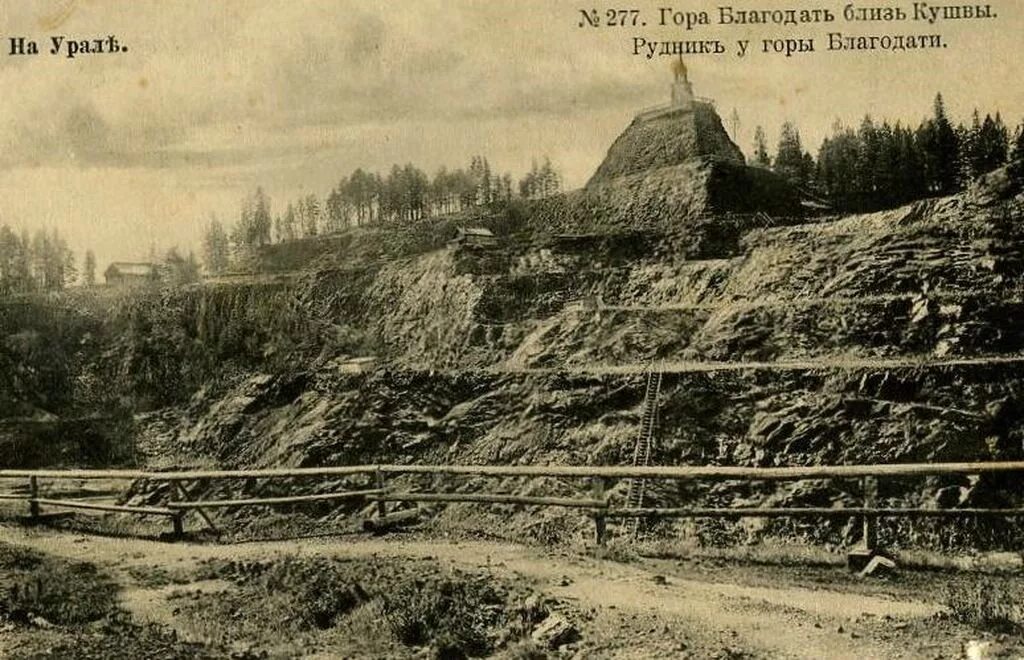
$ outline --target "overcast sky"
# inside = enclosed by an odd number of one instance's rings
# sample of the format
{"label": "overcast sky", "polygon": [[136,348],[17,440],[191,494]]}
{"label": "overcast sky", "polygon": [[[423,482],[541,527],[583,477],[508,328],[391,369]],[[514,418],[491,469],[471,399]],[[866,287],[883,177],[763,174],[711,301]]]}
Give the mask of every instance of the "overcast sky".
{"label": "overcast sky", "polygon": [[[652,39],[761,37],[766,29],[716,28],[690,32],[653,26],[663,1],[635,3],[652,26],[643,29],[579,29],[579,3],[550,0],[495,2],[484,0],[231,0],[56,0],[0,4],[0,103],[5,119],[0,130],[0,222],[19,227],[58,226],[79,253],[91,246],[101,262],[144,258],[151,247],[198,247],[198,231],[212,213],[234,222],[242,195],[262,184],[277,209],[304,191],[325,195],[341,176],[358,167],[384,171],[392,162],[413,162],[431,172],[441,165],[462,166],[476,152],[487,156],[495,169],[521,175],[533,157],[549,155],[573,187],[582,185],[637,110],[667,100],[670,71],[668,59],[633,57],[631,36],[641,34]],[[855,125],[864,114],[916,123],[928,112],[936,91],[944,91],[954,117],[964,119],[974,106],[999,111],[1014,125],[1024,116],[1024,88],[1019,81],[1020,34],[1024,33],[1024,2],[994,1],[998,20],[930,26],[918,23],[801,28],[798,35],[822,37],[829,30],[946,34],[949,48],[925,53],[827,54],[799,57],[751,54],[746,59],[697,57],[688,59],[696,94],[714,98],[724,118],[736,107],[742,122],[738,142],[748,154],[754,125],[764,124],[772,141],[784,119],[796,120],[812,153],[836,119]],[[115,34],[129,49],[128,53],[75,58],[6,56],[9,36],[37,38],[43,51],[51,34],[87,37]],[[846,2],[785,2],[787,7],[834,7],[838,13]],[[780,3],[746,1],[735,7],[780,7]],[[713,2],[687,2],[678,9],[712,8]]]}

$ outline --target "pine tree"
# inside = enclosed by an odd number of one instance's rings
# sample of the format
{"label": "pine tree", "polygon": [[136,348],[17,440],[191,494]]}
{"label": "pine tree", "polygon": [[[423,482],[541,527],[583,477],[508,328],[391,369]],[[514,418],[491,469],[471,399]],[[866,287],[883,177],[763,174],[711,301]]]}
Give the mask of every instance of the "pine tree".
{"label": "pine tree", "polygon": [[1024,161],[1024,122],[1017,127],[1009,153],[1009,159],[1016,162],[1019,161]]}
{"label": "pine tree", "polygon": [[331,191],[327,197],[325,205],[327,225],[330,231],[335,232],[341,231],[348,223],[348,207],[340,186]]}
{"label": "pine tree", "polygon": [[[253,211],[250,196],[243,198],[238,220],[232,229],[231,238],[235,248],[238,251],[243,251],[247,248],[252,245],[252,240],[255,234],[253,226]],[[156,261],[155,255],[151,255],[150,260],[154,262]]]}
{"label": "pine tree", "polygon": [[319,234],[321,227],[321,210],[320,205],[315,195],[312,193],[299,202],[299,209],[302,222],[303,230],[305,236],[315,236]]}
{"label": "pine tree", "polygon": [[781,128],[778,149],[774,165],[774,171],[788,180],[794,185],[801,186],[806,185],[806,166],[799,132],[794,123],[786,121]]}
{"label": "pine tree", "polygon": [[917,144],[912,130],[898,124],[894,130],[894,137],[898,159],[896,182],[898,190],[897,203],[904,203],[922,198],[928,193],[921,152]]}
{"label": "pine tree", "polygon": [[1005,164],[1008,158],[1009,144],[1008,132],[1002,121],[1001,116],[997,114],[995,118],[987,114],[979,131],[974,154],[974,160],[975,166],[974,175],[979,176],[995,170]]}
{"label": "pine tree", "polygon": [[249,245],[264,245],[271,242],[271,228],[272,224],[269,200],[261,187],[257,187],[251,203],[251,218],[249,240]]}
{"label": "pine tree", "polygon": [[61,274],[60,289],[76,281],[79,277],[79,272],[74,254],[62,240],[61,247]]}
{"label": "pine tree", "polygon": [[34,281],[31,288],[35,290],[50,291],[58,291],[77,278],[77,270],[73,253],[56,230],[47,231],[40,229],[32,236],[30,244],[27,237],[23,240],[25,245],[30,245],[29,251],[30,277]]}
{"label": "pine tree", "polygon": [[947,116],[943,97],[941,93],[936,96],[933,117],[925,122],[918,131],[918,143],[921,150],[927,186],[930,193],[943,195],[955,192],[958,186],[958,165],[960,157],[960,144],[955,131]]}
{"label": "pine tree", "polygon": [[35,281],[33,275],[33,261],[31,247],[31,238],[27,229],[23,229],[19,240],[20,248],[17,253],[14,265],[14,274],[17,285],[15,289],[20,292],[29,292],[35,289]]}
{"label": "pine tree", "polygon": [[489,206],[493,201],[493,184],[491,170],[489,163],[487,159],[483,159],[481,187],[482,193],[482,203]]}
{"label": "pine tree", "polygon": [[812,189],[816,187],[816,163],[814,157],[808,152],[804,152],[802,159],[801,172],[801,177],[802,185],[808,189]]}
{"label": "pine tree", "polygon": [[501,196],[503,201],[507,202],[511,200],[513,196],[513,190],[512,175],[507,171],[501,178],[500,185],[501,183]]}
{"label": "pine tree", "polygon": [[754,152],[753,165],[767,169],[771,167],[771,161],[767,146],[767,139],[764,130],[762,126],[757,126],[755,130],[754,141]]}
{"label": "pine tree", "polygon": [[1024,124],[1020,124],[1017,129],[1010,149],[1008,158],[1010,163],[1008,170],[1009,174],[1013,179],[1018,180],[1024,179]]}
{"label": "pine tree", "polygon": [[19,290],[21,286],[18,280],[17,264],[22,250],[22,245],[16,234],[4,224],[0,229],[0,295],[8,295]]}
{"label": "pine tree", "polygon": [[979,174],[982,167],[981,158],[983,149],[982,142],[982,125],[979,110],[975,108],[972,115],[972,121],[970,126],[959,126],[956,130],[960,146],[960,155],[959,169],[961,181],[961,185],[965,185],[974,179]]}
{"label": "pine tree", "polygon": [[208,272],[215,276],[225,273],[229,267],[230,251],[230,245],[228,237],[223,227],[214,215],[211,218],[206,230],[203,241],[203,249],[204,263]]}
{"label": "pine tree", "polygon": [[860,195],[856,174],[857,162],[861,150],[859,138],[854,131],[837,123],[833,128],[833,134],[824,141],[819,152],[817,171],[819,184],[826,197],[837,209],[857,209]]}
{"label": "pine tree", "polygon": [[281,219],[281,230],[282,240],[291,241],[297,239],[297,220],[295,207],[293,203],[289,202],[285,212]]}
{"label": "pine tree", "polygon": [[539,195],[539,167],[535,158],[531,164],[531,168],[519,182],[520,195],[524,198],[529,199],[536,199]]}
{"label": "pine tree", "polygon": [[545,156],[543,164],[540,169],[539,175],[541,195],[543,197],[548,197],[557,193],[561,188],[561,176],[558,171],[554,168],[549,158]]}
{"label": "pine tree", "polygon": [[190,251],[187,257],[182,257],[177,248],[173,247],[167,253],[164,259],[164,264],[169,276],[171,283],[179,286],[193,283],[199,280],[199,266],[194,254]]}
{"label": "pine tree", "polygon": [[93,287],[96,282],[96,261],[95,256],[92,250],[87,250],[84,257],[82,272],[83,272],[83,284],[87,287]]}
{"label": "pine tree", "polygon": [[860,208],[870,208],[872,199],[876,198],[879,185],[879,162],[881,151],[881,145],[878,131],[871,117],[866,115],[862,122],[857,135],[858,143],[858,151],[854,174],[854,185],[860,198]]}

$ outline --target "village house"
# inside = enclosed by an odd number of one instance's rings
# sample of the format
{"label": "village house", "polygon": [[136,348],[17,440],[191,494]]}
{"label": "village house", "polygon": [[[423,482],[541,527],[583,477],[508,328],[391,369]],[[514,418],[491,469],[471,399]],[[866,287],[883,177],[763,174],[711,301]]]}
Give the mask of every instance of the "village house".
{"label": "village house", "polygon": [[449,243],[450,246],[456,247],[483,248],[496,247],[498,244],[498,238],[488,229],[480,227],[461,228],[461,227],[457,229],[457,234]]}
{"label": "village house", "polygon": [[108,286],[119,286],[123,287],[142,286],[153,284],[159,282],[161,278],[161,270],[156,264],[144,262],[113,262],[103,273]]}

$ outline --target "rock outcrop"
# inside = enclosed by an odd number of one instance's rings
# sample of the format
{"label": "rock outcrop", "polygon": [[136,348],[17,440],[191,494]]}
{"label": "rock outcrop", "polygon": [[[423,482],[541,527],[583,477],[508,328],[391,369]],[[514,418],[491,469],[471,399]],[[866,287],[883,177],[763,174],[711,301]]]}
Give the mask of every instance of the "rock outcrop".
{"label": "rock outcrop", "polygon": [[708,157],[740,166],[745,165],[745,157],[729,137],[715,108],[707,103],[696,102],[687,107],[669,107],[640,114],[614,142],[605,159],[586,186],[590,188],[618,178],[682,164],[692,160]]}

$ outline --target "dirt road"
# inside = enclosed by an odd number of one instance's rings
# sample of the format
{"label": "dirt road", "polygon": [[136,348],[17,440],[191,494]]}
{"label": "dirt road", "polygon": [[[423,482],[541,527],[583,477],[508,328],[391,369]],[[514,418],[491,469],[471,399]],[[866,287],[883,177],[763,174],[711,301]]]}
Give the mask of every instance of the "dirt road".
{"label": "dirt road", "polygon": [[[175,587],[152,588],[134,581],[137,569],[158,566],[181,568],[211,559],[255,559],[278,555],[320,555],[338,557],[430,558],[457,567],[485,568],[531,582],[558,600],[575,604],[586,615],[587,657],[678,657],[684,651],[706,656],[792,658],[916,658],[957,657],[968,632],[936,621],[943,608],[927,584],[936,577],[914,578],[909,585],[855,579],[836,567],[813,569],[825,575],[803,581],[801,569],[746,565],[704,571],[699,563],[672,561],[624,563],[567,553],[557,554],[520,546],[478,542],[453,542],[416,539],[354,537],[225,545],[170,544],[143,540],[90,537],[63,532],[0,526],[3,541],[69,559],[94,562],[117,577],[123,588],[122,604],[140,619],[174,626],[173,615],[160,603]],[[186,585],[190,588],[220,588],[216,585]]]}

